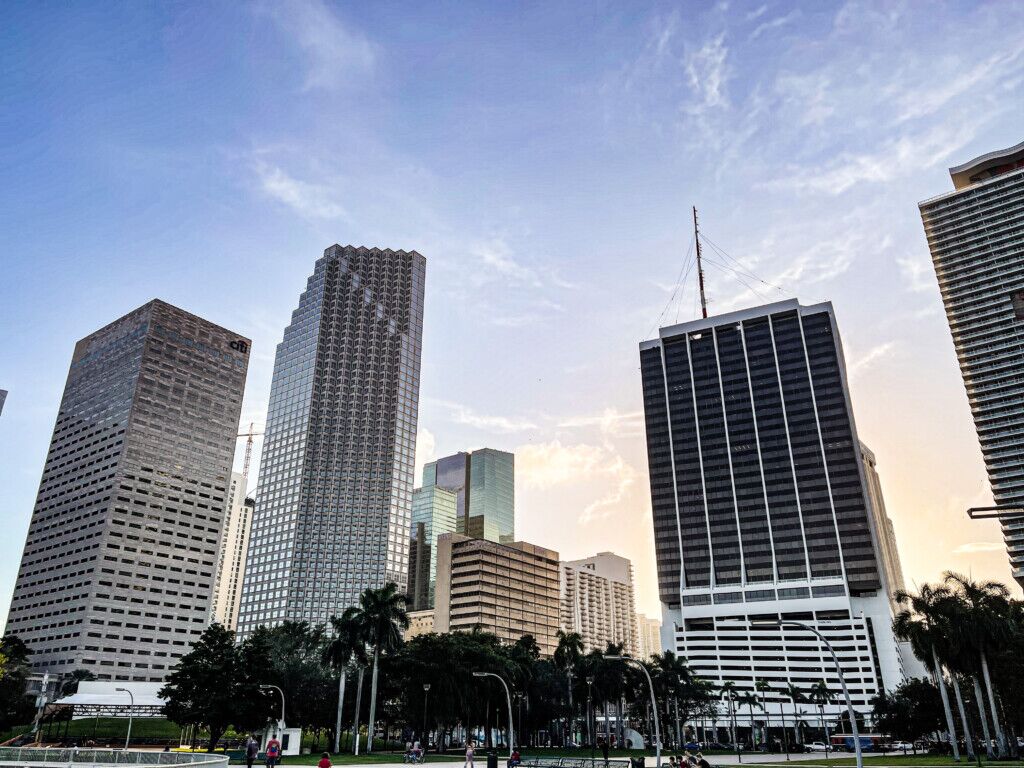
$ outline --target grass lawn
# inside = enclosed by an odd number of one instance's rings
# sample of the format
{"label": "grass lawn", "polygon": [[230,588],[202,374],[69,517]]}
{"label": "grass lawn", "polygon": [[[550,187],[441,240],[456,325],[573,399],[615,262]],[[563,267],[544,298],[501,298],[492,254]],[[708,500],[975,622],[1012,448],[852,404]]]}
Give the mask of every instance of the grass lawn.
{"label": "grass lawn", "polygon": [[[944,768],[952,766],[962,766],[966,768],[974,764],[964,756],[960,763],[955,762],[952,757],[945,757],[934,755],[917,755],[909,754],[905,756],[901,753],[878,754],[865,752],[865,764],[876,766],[940,766]],[[852,756],[837,757],[839,758],[804,760],[788,763],[784,761],[767,764],[763,763],[758,764],[757,768],[792,768],[797,765],[801,768],[813,768],[813,766],[856,766],[856,758]],[[981,763],[993,766],[1021,766],[1022,762],[1000,761],[989,762],[982,757]]]}
{"label": "grass lawn", "polygon": [[[43,734],[49,733],[55,739],[63,735],[66,726],[69,738],[92,739],[123,738],[127,732],[128,718],[119,718],[101,717],[97,718],[86,718],[52,724],[52,726],[43,725]],[[180,734],[180,727],[164,718],[134,718],[132,724],[132,738],[177,739]],[[32,724],[14,727],[0,736],[0,742],[31,731]]]}

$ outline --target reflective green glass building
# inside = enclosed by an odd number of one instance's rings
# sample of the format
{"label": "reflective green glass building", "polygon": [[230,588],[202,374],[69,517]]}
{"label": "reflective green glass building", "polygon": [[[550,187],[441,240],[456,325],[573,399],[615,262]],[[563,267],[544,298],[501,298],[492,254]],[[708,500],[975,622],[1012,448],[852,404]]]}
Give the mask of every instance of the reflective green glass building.
{"label": "reflective green glass building", "polygon": [[412,505],[412,526],[409,561],[409,596],[412,610],[426,610],[434,607],[434,599],[437,567],[435,554],[437,538],[442,534],[456,532],[458,494],[437,486],[414,489]]}
{"label": "reflective green glass building", "polygon": [[514,454],[485,447],[471,453],[460,452],[425,465],[423,473],[423,488],[440,487],[456,493],[457,533],[504,544],[514,541]]}

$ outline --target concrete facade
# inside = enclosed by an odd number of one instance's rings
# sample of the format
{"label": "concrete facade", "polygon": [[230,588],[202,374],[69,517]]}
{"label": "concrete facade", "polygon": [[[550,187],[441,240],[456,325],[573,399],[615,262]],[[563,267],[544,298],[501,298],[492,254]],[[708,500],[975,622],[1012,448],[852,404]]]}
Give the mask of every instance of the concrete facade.
{"label": "concrete facade", "polygon": [[238,613],[241,601],[241,589],[245,571],[254,500],[246,497],[246,478],[240,473],[232,473],[227,510],[218,558],[217,575],[215,582],[211,615],[211,622],[219,623],[233,631],[237,628]]}
{"label": "concrete facade", "polygon": [[636,655],[638,650],[633,572],[631,561],[609,552],[603,552],[589,558],[560,562],[560,620],[563,631],[580,633],[586,651],[598,650],[603,652],[609,643],[621,645],[625,654]]}
{"label": "concrete facade", "polygon": [[207,626],[250,349],[249,339],[156,299],[79,341],[75,348],[22,557],[6,629],[32,648],[32,669],[58,674],[81,668],[91,671],[101,680],[161,681]]}

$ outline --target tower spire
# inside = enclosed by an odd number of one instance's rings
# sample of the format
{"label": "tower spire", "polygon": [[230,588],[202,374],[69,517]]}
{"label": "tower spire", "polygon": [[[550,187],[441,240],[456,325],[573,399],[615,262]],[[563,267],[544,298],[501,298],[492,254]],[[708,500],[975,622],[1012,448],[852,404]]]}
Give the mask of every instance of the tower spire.
{"label": "tower spire", "polygon": [[693,205],[693,215],[694,231],[696,247],[696,258],[702,315],[705,320],[708,317],[704,282],[704,274],[702,266],[702,255],[697,213],[697,209]]}

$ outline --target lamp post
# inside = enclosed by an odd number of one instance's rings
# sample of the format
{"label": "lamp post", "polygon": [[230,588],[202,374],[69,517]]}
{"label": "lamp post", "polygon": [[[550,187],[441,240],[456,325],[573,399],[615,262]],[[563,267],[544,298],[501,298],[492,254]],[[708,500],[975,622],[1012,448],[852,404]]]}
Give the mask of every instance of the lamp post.
{"label": "lamp post", "polygon": [[511,760],[515,739],[513,730],[513,719],[512,712],[511,695],[509,687],[505,680],[501,676],[494,673],[474,671],[472,676],[480,678],[491,677],[498,679],[502,684],[505,690],[508,709],[509,750],[509,757]]}
{"label": "lamp post", "polygon": [[851,722],[851,729],[855,748],[857,768],[863,768],[863,757],[855,711],[851,699],[837,654],[832,646],[818,630],[802,622],[791,620],[755,620],[750,622],[751,627],[775,627],[793,626],[803,629],[815,635],[828,650],[833,660],[847,706]]}
{"label": "lamp post", "polygon": [[120,692],[124,692],[128,694],[130,698],[130,705],[128,726],[125,744],[125,750],[128,750],[129,746],[131,732],[134,703],[134,698],[132,692],[128,689],[123,687],[119,687],[114,690]]}
{"label": "lamp post", "polygon": [[281,715],[279,723],[279,728],[284,731],[285,725],[285,695],[283,691],[279,686],[267,684],[261,684],[258,689],[265,690],[273,689],[279,692],[281,697]]}
{"label": "lamp post", "polygon": [[429,744],[429,736],[427,730],[427,713],[428,695],[431,688],[431,683],[423,683],[424,697],[424,705],[423,728],[423,751],[425,755]]}
{"label": "lamp post", "polygon": [[603,658],[607,660],[619,660],[627,663],[632,663],[640,668],[647,680],[649,688],[651,704],[654,716],[656,756],[656,768],[661,768],[661,743],[660,726],[653,684],[649,673],[644,665],[630,656],[626,655],[604,655]]}

